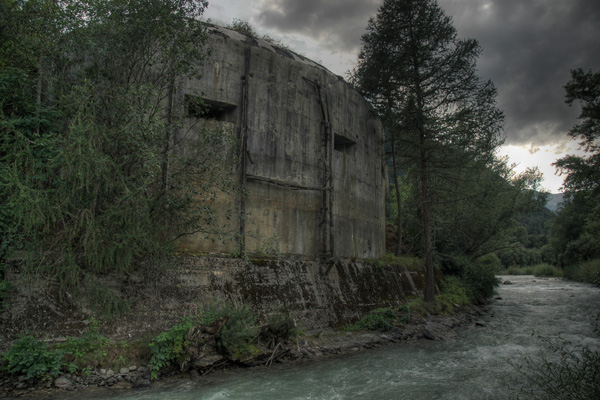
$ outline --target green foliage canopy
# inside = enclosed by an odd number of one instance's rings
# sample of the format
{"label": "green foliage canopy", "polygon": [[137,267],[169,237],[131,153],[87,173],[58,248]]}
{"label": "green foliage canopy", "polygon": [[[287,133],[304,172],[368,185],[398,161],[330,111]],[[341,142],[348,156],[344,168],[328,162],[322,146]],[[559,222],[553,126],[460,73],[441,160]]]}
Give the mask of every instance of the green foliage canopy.
{"label": "green foliage canopy", "polygon": [[65,0],[60,2],[3,0],[0,4],[7,34],[0,39],[0,223],[2,230],[1,263],[22,246],[30,266],[50,272],[66,287],[75,288],[86,270],[101,272],[128,272],[140,257],[163,253],[180,233],[209,230],[214,219],[210,209],[202,200],[211,198],[225,185],[226,153],[206,150],[215,146],[232,148],[224,131],[207,127],[194,142],[186,139],[178,92],[181,80],[199,75],[204,56],[205,26],[198,20],[208,3],[197,0],[97,0],[91,1]]}
{"label": "green foliage canopy", "polygon": [[565,193],[565,200],[552,227],[552,244],[557,254],[559,264],[565,266],[600,257],[600,147],[598,143],[600,136],[600,72],[585,72],[581,69],[571,71],[571,79],[565,87],[567,104],[571,105],[578,101],[581,105],[580,124],[574,126],[568,134],[573,138],[580,140],[580,146],[586,152],[585,156],[568,155],[558,160],[554,164],[559,172],[565,175],[564,185]]}
{"label": "green foliage canopy", "polygon": [[441,250],[476,257],[492,251],[502,243],[514,225],[513,217],[527,208],[535,196],[530,192],[540,180],[537,171],[529,171],[521,176],[515,176],[505,161],[495,158],[495,151],[502,143],[503,114],[496,106],[496,89],[492,83],[480,80],[476,74],[476,61],[481,51],[478,41],[459,39],[450,19],[434,0],[385,0],[378,13],[368,24],[357,66],[351,75],[351,80],[373,105],[386,127],[388,146],[391,150],[393,170],[401,169],[403,173],[393,175],[397,192],[401,192],[400,186],[411,187],[411,193],[405,204],[406,210],[401,209],[401,202],[397,202],[398,231],[406,230],[406,236],[422,238],[421,251],[425,259],[427,274],[426,300],[433,300],[433,254]]}

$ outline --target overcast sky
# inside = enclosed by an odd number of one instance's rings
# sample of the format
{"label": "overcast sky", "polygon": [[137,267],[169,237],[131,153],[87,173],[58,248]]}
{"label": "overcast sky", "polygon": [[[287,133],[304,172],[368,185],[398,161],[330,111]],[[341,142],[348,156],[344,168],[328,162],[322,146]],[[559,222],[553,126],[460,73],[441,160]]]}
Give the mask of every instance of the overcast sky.
{"label": "overcast sky", "polygon": [[[577,121],[578,109],[564,104],[564,85],[570,80],[570,70],[576,68],[587,70],[600,71],[600,0],[438,0],[438,4],[452,17],[459,36],[478,40],[484,51],[477,62],[481,78],[492,80],[499,90],[498,102],[506,117],[505,129],[506,141],[500,152],[518,164],[517,171],[536,164],[544,174],[544,188],[557,193],[563,179],[554,175],[554,168],[550,164],[565,153],[577,153],[577,144],[568,139],[566,133]],[[355,63],[368,20],[375,15],[383,0],[210,0],[205,16],[222,24],[231,23],[234,18],[246,20],[260,33],[280,39],[294,50],[322,64],[336,74],[345,76]]]}

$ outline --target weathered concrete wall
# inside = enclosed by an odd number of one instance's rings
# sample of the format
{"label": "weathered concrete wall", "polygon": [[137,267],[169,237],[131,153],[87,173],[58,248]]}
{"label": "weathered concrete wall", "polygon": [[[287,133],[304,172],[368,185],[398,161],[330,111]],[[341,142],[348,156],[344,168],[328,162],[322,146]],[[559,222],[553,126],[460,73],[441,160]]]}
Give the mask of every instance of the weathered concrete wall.
{"label": "weathered concrete wall", "polygon": [[[185,83],[181,94],[194,94],[224,108],[217,118],[233,124],[241,139],[244,114],[243,77],[247,79],[248,175],[246,209],[246,248],[250,253],[257,252],[297,255],[314,258],[324,253],[323,192],[318,189],[325,186],[323,123],[330,123],[336,141],[332,145],[333,205],[333,256],[360,259],[381,257],[385,250],[385,168],[383,160],[383,135],[379,121],[372,118],[369,105],[350,85],[321,66],[289,51],[274,47],[267,42],[246,37],[235,32],[216,27],[210,29],[209,45],[212,51],[202,78]],[[203,234],[185,239],[182,246],[189,250],[211,252],[236,252],[238,244],[235,239],[207,241]],[[239,217],[240,193],[218,205],[219,210],[231,210],[234,217]],[[239,220],[230,224],[235,235],[239,231]],[[188,128],[195,122],[188,119]]]}
{"label": "weathered concrete wall", "polygon": [[[168,328],[181,316],[198,312],[198,308],[225,302],[251,305],[262,313],[281,311],[289,312],[303,330],[316,330],[328,327],[340,327],[357,320],[370,310],[381,307],[398,306],[409,296],[420,296],[422,288],[416,288],[413,282],[421,282],[416,273],[399,267],[357,262],[338,262],[327,264],[311,261],[256,260],[248,261],[227,258],[193,257],[187,256],[170,260],[171,269],[161,272],[160,281],[155,283],[152,273],[142,277],[139,283],[126,289],[139,300],[127,318],[129,329],[135,330],[135,324],[139,324],[142,331],[144,323]],[[119,320],[114,325],[119,328]]]}
{"label": "weathered concrete wall", "polygon": [[[182,256],[147,265],[141,270],[126,277],[122,275],[97,276],[93,280],[96,287],[99,282],[128,303],[132,308],[125,316],[112,318],[102,323],[102,331],[123,339],[142,339],[161,331],[166,331],[179,322],[181,317],[196,315],[204,308],[226,303],[250,305],[263,314],[282,311],[290,314],[302,330],[309,331],[344,326],[357,320],[370,310],[381,307],[398,306],[409,296],[422,296],[422,287],[414,288],[423,282],[422,276],[399,267],[358,262],[340,261],[328,264],[311,261],[244,260],[229,258]],[[7,275],[7,280],[20,289],[9,298],[0,317],[0,350],[6,350],[9,342],[25,332],[38,336],[61,337],[79,335],[86,330],[90,320],[90,310],[101,308],[106,305],[83,304],[80,298],[73,304],[69,295],[61,302],[57,296],[58,283],[19,273],[16,269]]]}

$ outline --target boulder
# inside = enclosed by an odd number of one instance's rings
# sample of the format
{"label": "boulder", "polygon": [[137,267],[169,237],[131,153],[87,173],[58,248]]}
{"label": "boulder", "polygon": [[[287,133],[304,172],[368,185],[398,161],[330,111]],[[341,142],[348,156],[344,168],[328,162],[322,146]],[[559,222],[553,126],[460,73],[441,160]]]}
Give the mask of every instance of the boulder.
{"label": "boulder", "polygon": [[70,390],[74,388],[74,385],[72,381],[68,378],[64,376],[61,376],[54,381],[54,386],[57,388],[66,390]]}
{"label": "boulder", "polygon": [[437,322],[432,322],[430,321],[422,326],[422,332],[424,337],[431,340],[451,340],[456,338],[456,333],[449,327]]}

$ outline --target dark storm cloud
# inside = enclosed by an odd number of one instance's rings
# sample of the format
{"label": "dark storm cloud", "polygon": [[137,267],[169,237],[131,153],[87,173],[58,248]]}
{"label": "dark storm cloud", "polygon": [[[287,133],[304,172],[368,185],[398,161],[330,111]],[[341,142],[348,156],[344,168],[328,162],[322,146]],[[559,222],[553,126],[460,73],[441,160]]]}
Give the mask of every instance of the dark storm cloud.
{"label": "dark storm cloud", "polygon": [[573,124],[578,113],[577,108],[569,108],[564,102],[564,86],[570,78],[570,70],[576,68],[600,70],[600,0],[439,0],[439,4],[452,16],[459,35],[478,39],[484,50],[478,64],[481,76],[493,80],[499,90],[499,105],[505,112],[507,118],[506,131],[508,144],[521,144],[531,142],[542,144],[563,137]]}
{"label": "dark storm cloud", "polygon": [[[477,39],[484,49],[478,63],[480,76],[493,81],[499,90],[499,105],[506,115],[507,144],[523,144],[533,142],[540,146],[562,138],[575,122],[579,111],[564,104],[564,86],[570,78],[570,70],[578,67],[588,70],[600,71],[600,0],[438,0],[441,7],[452,17],[459,36]],[[257,20],[260,25],[282,32],[300,33],[314,38],[335,53],[357,53],[369,17],[374,16],[382,0],[261,0]]]}
{"label": "dark storm cloud", "polygon": [[291,32],[304,34],[322,42],[325,47],[345,52],[357,52],[360,45],[360,38],[364,32],[369,17],[375,15],[381,1],[377,0],[271,0],[262,2],[263,8],[256,19],[260,25],[283,32]]}

